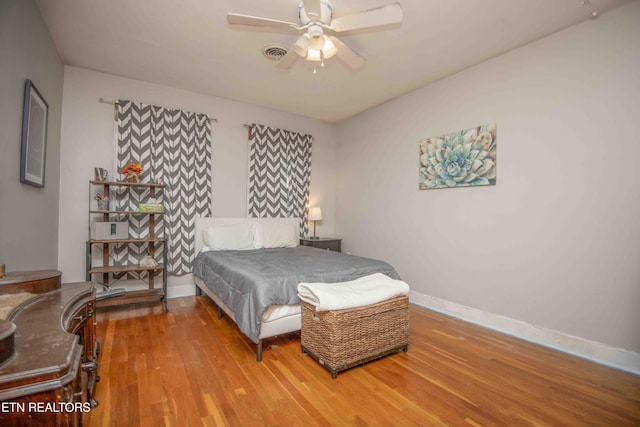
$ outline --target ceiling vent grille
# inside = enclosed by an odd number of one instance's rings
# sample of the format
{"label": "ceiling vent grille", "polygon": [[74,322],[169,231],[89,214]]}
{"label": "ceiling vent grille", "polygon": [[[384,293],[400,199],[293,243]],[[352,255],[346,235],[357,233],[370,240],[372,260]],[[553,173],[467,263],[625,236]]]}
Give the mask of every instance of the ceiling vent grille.
{"label": "ceiling vent grille", "polygon": [[288,50],[286,47],[279,45],[272,44],[265,46],[262,50],[262,54],[268,59],[272,61],[277,62],[283,57],[287,54]]}

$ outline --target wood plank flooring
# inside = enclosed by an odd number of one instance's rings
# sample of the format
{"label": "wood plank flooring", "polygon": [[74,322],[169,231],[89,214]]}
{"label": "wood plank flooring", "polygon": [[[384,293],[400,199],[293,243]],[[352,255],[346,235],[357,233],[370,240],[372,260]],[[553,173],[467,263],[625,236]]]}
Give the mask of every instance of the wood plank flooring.
{"label": "wood plank flooring", "polygon": [[396,354],[344,372],[335,379],[311,357],[301,354],[298,334],[289,334],[266,341],[262,364],[255,361],[255,347],[226,316],[218,321],[216,307],[207,296],[174,299],[169,301],[170,313],[164,313],[160,305],[113,309],[98,313],[98,338],[101,344],[100,375],[96,396],[100,404],[84,417],[84,422],[91,426],[458,426],[640,426],[640,377],[625,373],[547,349],[415,306],[410,306],[410,344],[408,352]]}

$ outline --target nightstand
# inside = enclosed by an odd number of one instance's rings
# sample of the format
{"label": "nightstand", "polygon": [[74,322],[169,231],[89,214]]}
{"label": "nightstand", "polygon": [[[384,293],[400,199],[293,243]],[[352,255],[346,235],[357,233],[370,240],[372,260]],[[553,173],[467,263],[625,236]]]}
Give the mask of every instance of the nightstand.
{"label": "nightstand", "polygon": [[311,246],[317,248],[341,252],[341,239],[335,238],[305,238],[300,240],[300,245],[307,246]]}

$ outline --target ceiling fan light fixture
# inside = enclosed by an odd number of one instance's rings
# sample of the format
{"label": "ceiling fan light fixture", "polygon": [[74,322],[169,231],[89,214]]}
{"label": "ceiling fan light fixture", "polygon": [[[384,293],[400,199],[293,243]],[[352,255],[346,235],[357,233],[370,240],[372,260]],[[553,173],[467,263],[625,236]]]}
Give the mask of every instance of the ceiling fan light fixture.
{"label": "ceiling fan light fixture", "polygon": [[332,57],[336,54],[338,50],[334,43],[330,40],[330,38],[325,35],[324,38],[324,44],[322,50],[322,56],[326,59],[328,59]]}
{"label": "ceiling fan light fixture", "polygon": [[[333,19],[334,10],[330,0],[297,0],[298,15],[300,24],[273,19],[233,13],[227,13],[227,22],[231,28],[244,29],[251,27],[268,31],[285,31],[289,33],[296,33],[298,38],[290,50],[279,50],[271,56],[278,56],[278,69],[290,69],[298,57],[304,58],[308,61],[313,61],[314,71],[317,63],[324,67],[324,60],[336,56],[346,65],[353,70],[358,70],[365,64],[366,60],[339,39],[332,35],[328,36],[325,32],[329,34],[365,29],[384,29],[391,25],[401,24],[403,19],[403,12],[400,4],[397,0],[393,3],[346,15]],[[593,0],[581,0],[586,4]],[[593,12],[593,16],[597,16],[597,12]]]}
{"label": "ceiling fan light fixture", "polygon": [[318,62],[322,60],[321,53],[321,51],[316,49],[310,48],[308,48],[306,59],[309,61],[314,61]]}
{"label": "ceiling fan light fixture", "polygon": [[323,37],[319,36],[321,37],[315,37],[311,38],[309,47],[316,50],[322,50],[324,46],[324,41]]}
{"label": "ceiling fan light fixture", "polygon": [[296,42],[293,47],[294,50],[299,56],[304,57],[307,55],[307,51],[310,43],[310,39],[309,35],[305,33],[301,36],[300,36]]}
{"label": "ceiling fan light fixture", "polygon": [[313,25],[309,27],[307,34],[310,38],[310,47],[316,50],[321,50],[324,45],[324,33],[322,28],[318,25]]}

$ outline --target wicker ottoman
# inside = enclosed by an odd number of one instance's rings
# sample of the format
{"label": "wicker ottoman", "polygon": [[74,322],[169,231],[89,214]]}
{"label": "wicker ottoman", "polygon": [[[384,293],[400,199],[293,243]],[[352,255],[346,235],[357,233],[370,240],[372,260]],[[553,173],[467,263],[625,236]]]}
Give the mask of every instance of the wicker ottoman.
{"label": "wicker ottoman", "polygon": [[409,339],[408,326],[409,322],[408,297],[402,296],[371,305],[341,310],[316,312],[314,306],[305,302],[301,302],[302,316],[301,340],[302,352],[310,355],[331,372],[332,378],[336,378],[339,372],[395,352],[408,350]]}

